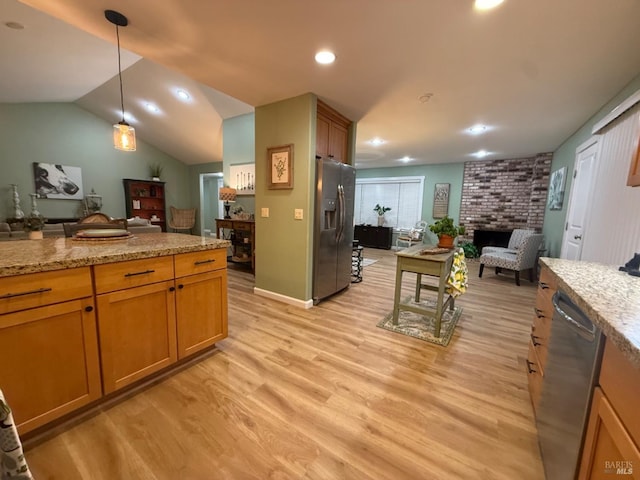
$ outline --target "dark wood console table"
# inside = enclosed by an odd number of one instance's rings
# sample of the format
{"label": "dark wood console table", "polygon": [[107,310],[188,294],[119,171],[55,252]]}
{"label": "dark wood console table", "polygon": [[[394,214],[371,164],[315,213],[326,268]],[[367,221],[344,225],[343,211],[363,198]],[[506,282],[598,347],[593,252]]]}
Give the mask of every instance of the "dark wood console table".
{"label": "dark wood console table", "polygon": [[369,247],[384,249],[391,249],[393,230],[391,227],[380,227],[369,225],[356,225],[354,228],[354,239],[359,241],[359,245]]}
{"label": "dark wood console table", "polygon": [[216,236],[220,239],[224,238],[223,231],[229,229],[229,239],[232,244],[232,251],[231,262],[250,264],[252,270],[255,270],[255,220],[225,219],[216,219]]}

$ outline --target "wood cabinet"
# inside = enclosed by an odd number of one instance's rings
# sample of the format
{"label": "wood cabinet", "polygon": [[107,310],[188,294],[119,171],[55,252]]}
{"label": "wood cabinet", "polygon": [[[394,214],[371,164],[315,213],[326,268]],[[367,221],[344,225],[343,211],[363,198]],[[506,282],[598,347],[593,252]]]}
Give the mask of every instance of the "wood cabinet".
{"label": "wood cabinet", "polygon": [[136,260],[95,266],[94,270],[97,298],[100,351],[104,393],[110,393],[137,381],[174,363],[177,359],[175,299],[173,256]]}
{"label": "wood cabinet", "polygon": [[184,254],[175,256],[177,330],[178,358],[184,358],[214,344],[218,341],[227,337],[227,285],[226,256],[223,250],[209,251]]}
{"label": "wood cabinet", "polygon": [[12,408],[19,433],[23,434],[60,417],[99,398],[102,394],[100,376],[94,302],[92,295],[90,267],[0,278],[0,368],[0,381],[7,399]]}
{"label": "wood cabinet", "polygon": [[354,228],[354,239],[358,241],[361,246],[384,249],[391,249],[393,229],[389,227],[379,227],[363,225],[356,225]]}
{"label": "wood cabinet", "polygon": [[637,402],[640,397],[640,369],[635,368],[615,345],[607,340],[605,347],[599,379],[599,386],[595,389],[588,422],[578,477],[580,480],[612,478],[622,474],[626,478],[640,478],[638,467],[640,463],[640,415],[637,408]]}
{"label": "wood cabinet", "polygon": [[322,102],[318,100],[317,105],[316,144],[316,155],[322,157],[328,157],[343,163],[351,163],[349,157],[349,129],[352,122],[338,112]]}
{"label": "wood cabinet", "polygon": [[251,264],[251,270],[255,270],[255,221],[251,220],[223,219],[216,219],[216,231],[217,238],[223,238],[225,229],[229,231],[227,235],[232,244],[231,248],[232,250],[231,261],[235,263]]}
{"label": "wood cabinet", "polygon": [[536,302],[532,324],[527,359],[527,370],[530,396],[535,411],[538,407],[546,363],[548,344],[550,336],[553,313],[552,298],[557,289],[557,282],[554,276],[548,268],[543,266],[540,276],[536,298]]}
{"label": "wood cabinet", "polygon": [[127,218],[138,217],[150,220],[152,224],[161,226],[163,232],[167,231],[166,224],[165,187],[165,182],[128,179],[123,179],[125,195],[125,200],[126,214]]}

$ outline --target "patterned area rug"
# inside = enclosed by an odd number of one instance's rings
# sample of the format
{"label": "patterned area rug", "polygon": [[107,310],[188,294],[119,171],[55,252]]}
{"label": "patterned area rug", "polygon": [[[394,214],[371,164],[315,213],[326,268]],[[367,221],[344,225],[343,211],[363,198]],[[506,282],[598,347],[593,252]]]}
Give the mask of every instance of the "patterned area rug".
{"label": "patterned area rug", "polygon": [[[447,346],[450,341],[459,318],[460,318],[462,311],[461,307],[456,306],[453,312],[447,308],[442,317],[440,337],[434,337],[434,318],[429,316],[425,316],[409,311],[400,311],[397,325],[393,325],[392,321],[393,311],[385,316],[383,320],[378,323],[377,326],[391,331],[420,339],[432,343],[443,346]],[[420,306],[434,308],[435,302],[423,299],[419,303]],[[409,296],[401,303],[408,304],[419,305],[413,300],[413,296]]]}
{"label": "patterned area rug", "polygon": [[374,259],[364,258],[362,260],[362,266],[365,267],[366,267],[373,264],[377,262],[379,260]]}

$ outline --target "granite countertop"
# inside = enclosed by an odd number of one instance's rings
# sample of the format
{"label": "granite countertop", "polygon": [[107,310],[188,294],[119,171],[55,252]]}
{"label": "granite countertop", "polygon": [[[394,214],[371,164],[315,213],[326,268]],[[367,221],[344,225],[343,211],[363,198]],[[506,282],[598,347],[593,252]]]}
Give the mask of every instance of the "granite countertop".
{"label": "granite countertop", "polygon": [[640,277],[634,277],[618,270],[616,266],[587,262],[550,258],[541,258],[542,263],[550,268],[558,280],[558,288],[564,291],[589,317],[638,369],[640,367]]}
{"label": "granite countertop", "polygon": [[230,241],[175,233],[144,233],[122,240],[78,240],[70,238],[47,238],[39,240],[20,240],[0,242],[0,277],[108,263],[221,248],[225,248],[230,245]]}

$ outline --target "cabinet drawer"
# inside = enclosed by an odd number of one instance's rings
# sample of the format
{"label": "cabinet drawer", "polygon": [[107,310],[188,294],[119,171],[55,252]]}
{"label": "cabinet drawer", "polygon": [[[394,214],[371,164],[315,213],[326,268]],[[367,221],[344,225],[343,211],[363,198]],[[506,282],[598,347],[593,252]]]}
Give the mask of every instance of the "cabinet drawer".
{"label": "cabinet drawer", "polygon": [[543,369],[546,365],[546,359],[547,355],[549,338],[550,334],[551,320],[544,317],[538,317],[536,316],[533,323],[531,335],[531,342],[533,345],[540,365]]}
{"label": "cabinet drawer", "polygon": [[53,304],[75,299],[92,296],[92,289],[90,267],[82,267],[71,269],[51,271],[0,278],[0,314]]}
{"label": "cabinet drawer", "polygon": [[94,266],[94,272],[96,292],[98,294],[150,284],[173,279],[174,275],[173,260],[173,256],[159,257],[107,264]]}
{"label": "cabinet drawer", "polygon": [[207,272],[226,268],[227,264],[226,249],[211,250],[196,252],[175,255],[175,276],[180,277]]}
{"label": "cabinet drawer", "polygon": [[540,278],[538,283],[540,290],[544,291],[549,290],[553,290],[553,291],[557,290],[557,280],[555,276],[548,267],[544,266],[541,269]]}
{"label": "cabinet drawer", "polygon": [[534,345],[529,341],[529,349],[527,357],[527,370],[529,391],[534,411],[536,410],[539,403],[542,386],[542,382],[543,374],[537,358]]}
{"label": "cabinet drawer", "polygon": [[234,222],[233,227],[234,230],[250,232],[252,228],[253,224],[249,223]]}
{"label": "cabinet drawer", "polygon": [[599,382],[609,401],[617,413],[636,443],[640,446],[640,414],[637,407],[637,403],[640,396],[640,370],[631,364],[614,344],[607,340],[605,346],[601,368]]}
{"label": "cabinet drawer", "polygon": [[233,222],[230,220],[216,220],[216,224],[217,228],[221,228],[232,229],[233,227]]}

